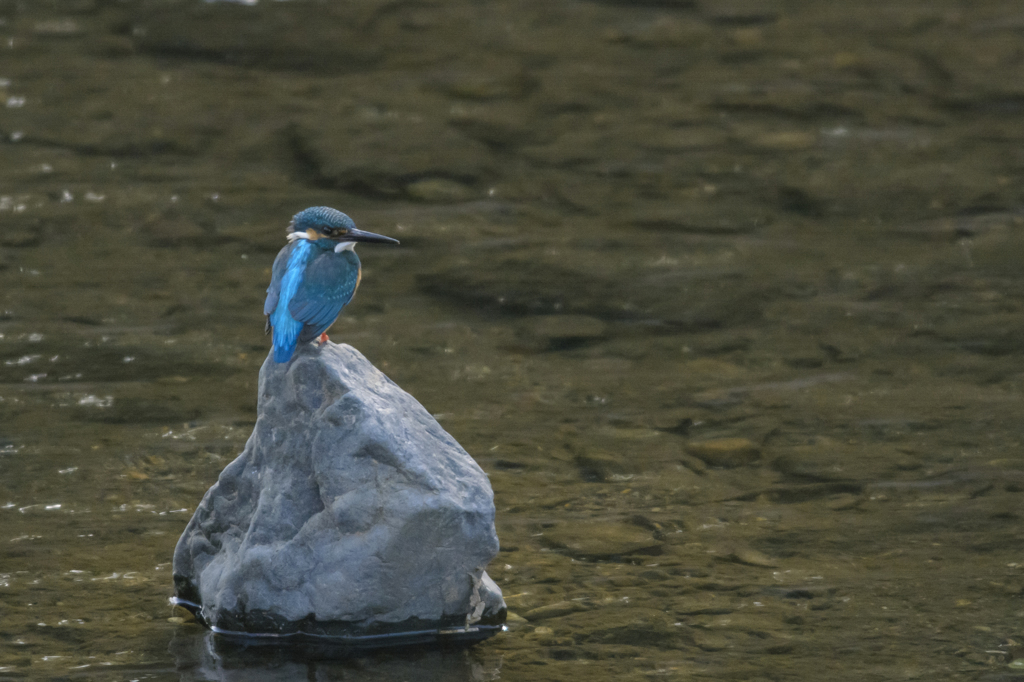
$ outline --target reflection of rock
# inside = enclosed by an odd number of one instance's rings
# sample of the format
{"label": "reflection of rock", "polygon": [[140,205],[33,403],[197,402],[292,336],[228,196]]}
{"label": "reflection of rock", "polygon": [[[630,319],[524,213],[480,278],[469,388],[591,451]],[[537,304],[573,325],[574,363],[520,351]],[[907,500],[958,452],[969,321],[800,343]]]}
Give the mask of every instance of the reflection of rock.
{"label": "reflection of rock", "polygon": [[488,659],[461,649],[445,650],[432,649],[390,650],[386,656],[352,656],[352,651],[323,645],[277,648],[244,646],[193,628],[178,631],[168,646],[180,679],[225,682],[281,682],[285,680],[345,680],[349,682],[375,682],[381,680],[408,680],[448,682],[479,682],[485,679],[499,679],[501,661],[500,657]]}
{"label": "reflection of rock", "polygon": [[245,449],[208,491],[177,546],[173,560],[176,597],[202,607],[200,618],[224,631],[266,633],[311,633],[347,637],[501,624],[505,610],[499,589],[482,570],[498,550],[491,488],[484,472],[420,405],[350,347],[330,344],[321,349],[306,344],[288,365],[266,361],[260,373],[258,421]]}

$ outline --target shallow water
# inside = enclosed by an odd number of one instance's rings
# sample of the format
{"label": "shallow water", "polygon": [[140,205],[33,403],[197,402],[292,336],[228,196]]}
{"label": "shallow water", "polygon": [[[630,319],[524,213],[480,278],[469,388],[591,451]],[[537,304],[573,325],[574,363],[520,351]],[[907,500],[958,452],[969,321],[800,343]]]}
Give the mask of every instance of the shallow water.
{"label": "shallow water", "polygon": [[[1024,13],[1011,2],[650,2],[266,2],[251,6],[168,0],[0,2],[0,575],[0,679],[658,679],[1017,679],[1024,610],[1021,538],[1024,257]],[[171,551],[199,498],[244,444],[254,422],[256,373],[268,350],[261,312],[270,265],[292,213],[318,203],[344,209],[363,228],[401,238],[401,248],[363,246],[364,283],[331,338],[352,344],[432,411],[492,477],[503,550],[489,568],[511,607],[510,631],[467,652],[382,654],[341,661],[275,658],[231,651],[169,610]]]}

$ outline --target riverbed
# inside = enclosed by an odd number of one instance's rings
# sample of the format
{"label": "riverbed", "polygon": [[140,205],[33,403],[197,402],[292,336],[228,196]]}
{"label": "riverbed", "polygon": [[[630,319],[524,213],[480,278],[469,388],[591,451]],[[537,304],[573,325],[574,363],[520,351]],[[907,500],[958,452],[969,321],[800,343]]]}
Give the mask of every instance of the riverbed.
{"label": "riverbed", "polygon": [[[210,3],[193,0],[71,0],[49,3],[0,2],[0,602],[0,680],[76,679],[741,680],[1017,679],[1023,675],[1024,555],[1022,544],[1024,337],[1024,14],[1015,2],[862,2],[641,0],[395,1]],[[362,228],[401,239],[400,248],[362,245],[363,285],[330,334],[355,347],[425,406],[489,473],[502,549],[488,569],[509,605],[509,631],[467,651],[391,653],[332,660],[234,652],[171,609],[170,554],[203,493],[243,447],[256,419],[256,377],[269,349],[261,310],[271,265],[292,214],[315,204],[343,209]]]}

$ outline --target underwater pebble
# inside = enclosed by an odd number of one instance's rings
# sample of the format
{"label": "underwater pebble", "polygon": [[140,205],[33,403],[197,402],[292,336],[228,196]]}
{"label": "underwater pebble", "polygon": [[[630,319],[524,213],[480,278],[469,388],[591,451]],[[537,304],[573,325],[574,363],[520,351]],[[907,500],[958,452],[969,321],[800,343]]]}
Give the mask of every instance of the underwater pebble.
{"label": "underwater pebble", "polygon": [[750,548],[734,548],[725,558],[746,565],[769,568],[778,566],[777,562],[761,552]]}
{"label": "underwater pebble", "polygon": [[583,523],[564,523],[546,530],[540,539],[543,544],[552,548],[561,549],[571,556],[593,558],[623,555],[637,553],[651,553],[657,550],[663,543],[653,538],[651,532],[629,524],[610,522],[587,522]]}
{"label": "underwater pebble", "polygon": [[715,467],[733,468],[751,464],[757,461],[760,456],[760,451],[757,445],[748,439],[744,438],[722,438],[688,443],[686,447],[688,452],[710,466]]}
{"label": "underwater pebble", "polygon": [[568,601],[564,601],[539,607],[526,612],[522,616],[527,620],[533,622],[563,616],[573,612],[586,610],[585,606],[578,602]]}

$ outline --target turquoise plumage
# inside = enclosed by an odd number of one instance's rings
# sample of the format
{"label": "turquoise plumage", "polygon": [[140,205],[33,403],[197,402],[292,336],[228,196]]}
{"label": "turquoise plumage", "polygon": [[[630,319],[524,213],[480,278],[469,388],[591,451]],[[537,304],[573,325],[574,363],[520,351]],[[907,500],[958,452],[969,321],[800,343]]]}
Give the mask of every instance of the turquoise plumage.
{"label": "turquoise plumage", "polygon": [[357,242],[399,243],[395,239],[357,229],[354,223],[347,215],[329,207],[313,207],[296,214],[288,229],[289,244],[282,248],[275,259],[264,309],[267,318],[266,331],[273,334],[273,357],[277,363],[290,361],[299,342],[309,342],[320,337],[326,341],[326,332],[353,297],[361,279],[361,266],[353,248]]}

